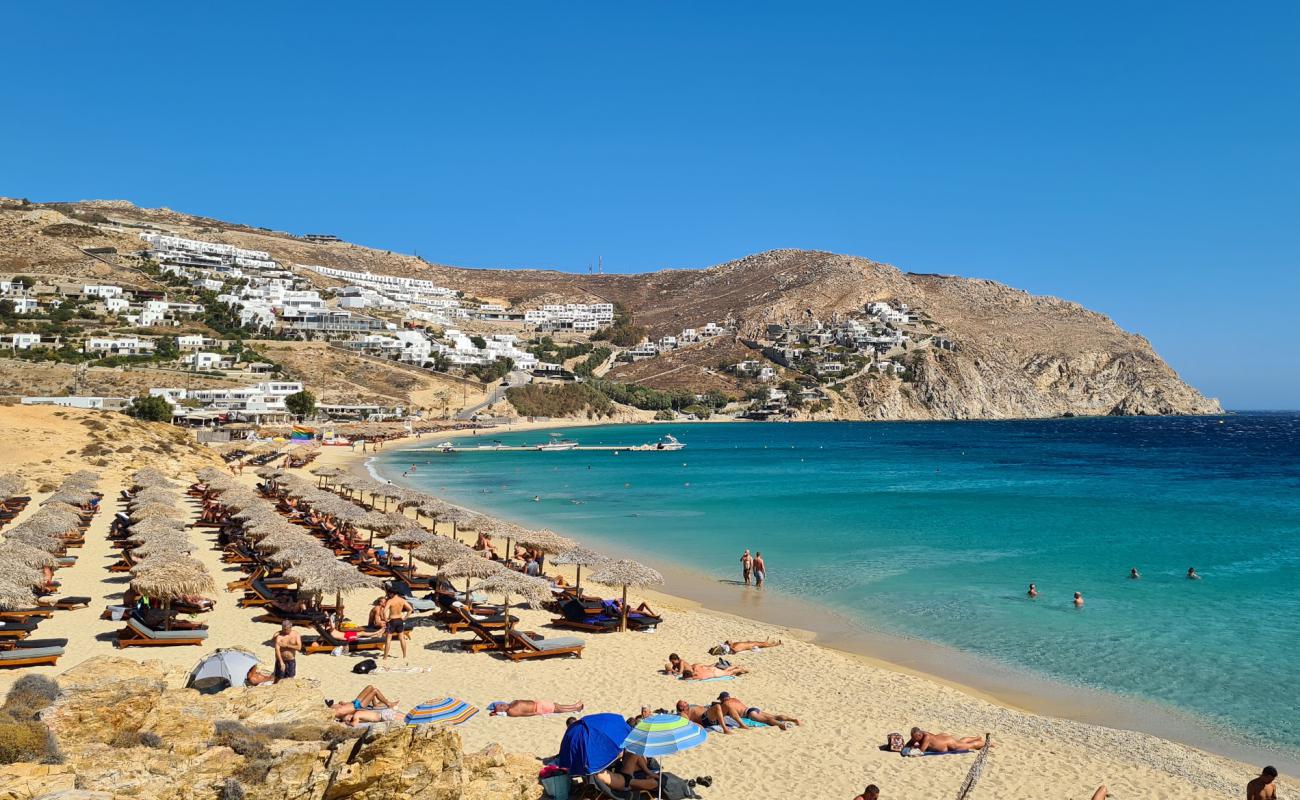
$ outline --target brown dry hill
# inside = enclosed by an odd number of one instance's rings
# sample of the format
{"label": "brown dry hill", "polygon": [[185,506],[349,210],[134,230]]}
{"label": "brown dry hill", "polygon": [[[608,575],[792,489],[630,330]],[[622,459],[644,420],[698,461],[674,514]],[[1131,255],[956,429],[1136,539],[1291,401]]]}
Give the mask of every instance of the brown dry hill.
{"label": "brown dry hill", "polygon": [[0,406],[0,441],[22,445],[0,448],[0,473],[17,472],[29,481],[29,489],[48,492],[65,476],[79,469],[92,468],[120,476],[145,466],[156,467],[169,474],[194,471],[208,465],[221,466],[223,462],[215,451],[196,444],[187,430],[164,424],[138,421],[124,415],[49,406]]}
{"label": "brown dry hill", "polygon": [[[909,273],[865,258],[816,251],[782,250],[761,253],[702,270],[671,270],[635,275],[580,275],[553,271],[468,269],[431,264],[414,257],[343,243],[319,244],[298,240],[289,234],[112,201],[34,206],[0,200],[1,270],[24,263],[37,272],[76,270],[86,264],[75,244],[109,244],[127,250],[142,248],[135,232],[106,233],[91,227],[97,220],[154,225],[185,235],[265,250],[284,263],[322,265],[425,278],[477,297],[523,301],[557,298],[617,302],[655,337],[712,322],[734,324],[743,339],[760,331],[765,324],[858,311],[870,300],[902,301],[925,312],[938,329],[961,346],[955,354],[921,350],[911,359],[911,380],[861,378],[847,382],[836,402],[837,413],[857,418],[995,418],[1098,414],[1217,413],[1220,406],[1184,383],[1141,336],[1124,331],[1107,318],[1066,300],[1032,295],[991,281]],[[654,364],[618,372],[656,386],[641,373],[662,368]],[[377,396],[386,393],[373,384],[366,384]],[[672,361],[691,361],[688,353]]]}

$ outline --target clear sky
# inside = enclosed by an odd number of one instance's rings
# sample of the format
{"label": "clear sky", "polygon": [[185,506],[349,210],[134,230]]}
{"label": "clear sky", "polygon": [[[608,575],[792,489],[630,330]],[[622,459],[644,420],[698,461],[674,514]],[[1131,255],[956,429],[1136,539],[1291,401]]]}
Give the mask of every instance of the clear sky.
{"label": "clear sky", "polygon": [[1082,303],[1145,335],[1185,378],[1233,408],[1300,408],[1300,3],[701,3],[697,2],[373,3],[11,3],[0,6],[0,194],[43,200],[117,198],[296,232],[330,232],[357,242],[465,266],[585,269],[601,255],[608,272],[701,267],[777,247],[815,248],[867,256],[908,270],[984,277]]}

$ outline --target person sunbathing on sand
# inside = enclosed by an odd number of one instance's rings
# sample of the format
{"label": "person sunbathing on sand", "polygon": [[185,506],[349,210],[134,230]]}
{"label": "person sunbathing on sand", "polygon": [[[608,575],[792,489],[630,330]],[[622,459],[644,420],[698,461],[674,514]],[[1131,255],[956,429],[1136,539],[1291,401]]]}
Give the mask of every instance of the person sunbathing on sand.
{"label": "person sunbathing on sand", "polygon": [[368,710],[391,709],[395,708],[397,700],[387,698],[374,685],[367,685],[353,701],[342,701],[329,704],[338,721],[352,715],[354,711]]}
{"label": "person sunbathing on sand", "polygon": [[339,721],[353,727],[359,727],[372,724],[386,722],[397,722],[403,720],[403,715],[394,708],[381,708],[379,709],[361,709],[352,711],[338,718]]}
{"label": "person sunbathing on sand", "polygon": [[906,746],[910,748],[916,748],[927,753],[943,753],[966,750],[979,750],[984,748],[985,742],[982,737],[975,736],[958,738],[946,733],[929,733],[917,727],[911,729],[911,737]]}
{"label": "person sunbathing on sand", "polygon": [[491,716],[525,717],[549,715],[559,712],[564,713],[581,712],[585,705],[580,701],[570,704],[557,703],[552,701],[532,700],[521,700],[507,701],[498,701],[487,704],[487,709]]}
{"label": "person sunbathing on sand", "polygon": [[780,640],[748,641],[738,641],[728,640],[710,649],[709,654],[717,656],[723,656],[747,651],[758,650],[779,646],[784,643]]}
{"label": "person sunbathing on sand", "polygon": [[750,706],[726,692],[721,692],[718,698],[718,704],[726,715],[734,719],[743,727],[743,719],[748,719],[785,730],[803,724],[796,718],[786,715],[764,712],[756,707]]}
{"label": "person sunbathing on sand", "polygon": [[747,674],[748,670],[742,667],[735,667],[721,668],[707,664],[693,664],[683,663],[680,675],[683,680],[704,680],[726,676],[736,676]]}

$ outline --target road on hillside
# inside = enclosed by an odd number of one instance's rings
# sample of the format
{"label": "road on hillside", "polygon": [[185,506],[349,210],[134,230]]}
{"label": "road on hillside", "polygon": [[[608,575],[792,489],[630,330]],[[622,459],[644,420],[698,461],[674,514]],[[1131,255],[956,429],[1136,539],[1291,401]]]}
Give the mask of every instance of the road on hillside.
{"label": "road on hillside", "polygon": [[522,386],[531,382],[533,377],[530,373],[524,371],[517,370],[509,372],[503,380],[494,387],[485,400],[473,406],[468,407],[457,413],[455,417],[458,420],[469,420],[483,410],[490,407],[504,398],[506,390],[512,387]]}

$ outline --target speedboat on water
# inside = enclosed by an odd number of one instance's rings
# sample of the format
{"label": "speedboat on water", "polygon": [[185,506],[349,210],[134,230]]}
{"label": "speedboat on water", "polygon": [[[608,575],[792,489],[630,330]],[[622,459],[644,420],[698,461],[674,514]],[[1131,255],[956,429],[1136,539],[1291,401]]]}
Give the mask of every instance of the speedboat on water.
{"label": "speedboat on water", "polygon": [[565,439],[558,433],[551,433],[547,444],[537,445],[537,450],[542,451],[565,451],[574,449],[579,445],[576,441]]}
{"label": "speedboat on water", "polygon": [[686,445],[677,440],[673,435],[666,435],[656,444],[654,449],[665,451],[675,451],[683,449]]}

